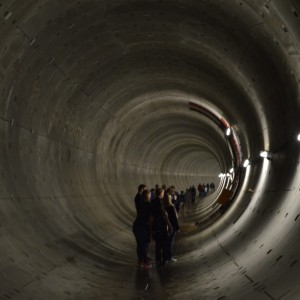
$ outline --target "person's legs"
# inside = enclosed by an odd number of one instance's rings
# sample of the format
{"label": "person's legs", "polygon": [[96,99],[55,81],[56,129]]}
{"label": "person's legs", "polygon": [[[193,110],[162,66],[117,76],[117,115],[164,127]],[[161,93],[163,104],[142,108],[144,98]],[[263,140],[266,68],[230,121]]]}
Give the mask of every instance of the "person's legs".
{"label": "person's legs", "polygon": [[172,259],[173,255],[173,248],[174,242],[176,235],[176,231],[172,233],[173,234],[169,236],[168,239],[168,252],[167,252],[168,254],[167,259],[170,260]]}
{"label": "person's legs", "polygon": [[143,259],[142,255],[141,242],[140,238],[138,234],[135,234],[135,235],[137,246],[136,250],[139,263],[140,264],[142,263]]}
{"label": "person's legs", "polygon": [[141,235],[140,242],[140,246],[142,261],[143,266],[146,267],[151,267],[151,265],[148,258],[148,232],[146,231]]}

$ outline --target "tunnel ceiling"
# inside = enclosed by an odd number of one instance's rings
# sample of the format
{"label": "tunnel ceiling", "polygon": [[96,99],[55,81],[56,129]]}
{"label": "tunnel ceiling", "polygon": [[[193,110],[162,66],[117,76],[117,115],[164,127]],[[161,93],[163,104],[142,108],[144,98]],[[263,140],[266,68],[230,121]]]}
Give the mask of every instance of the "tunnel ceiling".
{"label": "tunnel ceiling", "polygon": [[[1,163],[0,201],[1,299],[60,299],[133,298],[141,296],[140,289],[144,277],[132,271],[134,243],[131,227],[134,216],[133,196],[139,183],[144,182],[150,187],[156,184],[174,184],[179,190],[203,182],[217,181],[220,193],[225,183],[217,177],[220,172],[227,172],[234,165],[232,151],[222,128],[206,115],[191,109],[191,103],[203,107],[229,124],[237,138],[241,159],[249,158],[252,163],[248,169],[240,169],[240,183],[233,204],[224,215],[204,229],[178,239],[179,264],[165,277],[155,277],[161,284],[153,284],[144,297],[184,299],[202,297],[209,299],[297,299],[299,292],[298,250],[299,184],[299,147],[295,140],[299,130],[300,30],[300,1],[269,0],[265,1],[174,0],[106,1],[11,0],[0,2],[0,74],[1,92],[0,105]],[[215,212],[216,197],[211,197],[190,216],[189,222],[200,222]],[[260,149],[274,152],[271,160],[258,159]],[[183,284],[182,278],[194,279]],[[172,287],[171,281],[178,283],[178,288]]]}

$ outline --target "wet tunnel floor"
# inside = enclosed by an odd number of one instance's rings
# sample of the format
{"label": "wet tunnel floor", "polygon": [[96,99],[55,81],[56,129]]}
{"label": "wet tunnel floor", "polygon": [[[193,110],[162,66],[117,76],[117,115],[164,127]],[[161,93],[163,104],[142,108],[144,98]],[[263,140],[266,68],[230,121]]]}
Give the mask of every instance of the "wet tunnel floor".
{"label": "wet tunnel floor", "polygon": [[[36,278],[26,286],[14,297],[9,299],[119,299],[236,299],[249,299],[249,291],[252,290],[251,299],[273,299],[263,291],[256,291],[254,283],[243,274],[243,268],[237,266],[233,260],[220,248],[216,256],[210,257],[204,248],[199,247],[197,251],[188,253],[190,245],[184,239],[179,236],[174,250],[179,261],[159,268],[153,266],[151,270],[146,271],[137,266],[134,256],[134,248],[129,249],[128,261],[124,262],[124,255],[120,255],[119,259],[115,257],[108,266],[91,260],[83,255],[72,260]],[[93,252],[102,251],[101,246],[93,248]],[[153,241],[150,246],[150,255],[153,255]],[[185,234],[183,229],[180,235]]]}
{"label": "wet tunnel floor", "polygon": [[[13,294],[3,294],[3,299],[15,299],[19,300],[34,299],[177,299],[275,299],[247,275],[243,266],[239,266],[225,249],[219,243],[216,238],[211,237],[210,247],[194,234],[199,230],[188,213],[186,216],[180,216],[180,223],[181,229],[175,240],[174,254],[179,260],[163,267],[154,266],[149,270],[143,270],[137,264],[134,239],[130,228],[113,236],[105,243],[101,243],[88,250],[81,253],[72,252],[67,255],[68,259],[60,263],[49,267],[49,271],[36,276],[21,288],[15,289]],[[154,257],[154,241],[150,241],[149,250],[150,257]],[[25,278],[15,278],[16,281],[26,282]],[[26,277],[26,273],[19,276]],[[125,243],[126,239],[131,242]],[[213,248],[213,253],[209,250]]]}

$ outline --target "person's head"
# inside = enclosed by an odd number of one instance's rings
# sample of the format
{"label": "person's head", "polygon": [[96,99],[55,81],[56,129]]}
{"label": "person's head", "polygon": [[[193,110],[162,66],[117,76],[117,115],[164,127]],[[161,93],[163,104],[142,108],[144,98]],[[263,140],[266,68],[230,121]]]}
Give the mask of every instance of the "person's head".
{"label": "person's head", "polygon": [[162,186],[163,191],[164,190],[166,190],[166,185],[164,183]]}
{"label": "person's head", "polygon": [[146,189],[144,191],[143,189],[142,195],[142,199],[145,201],[149,201],[151,197],[151,193],[150,190]]}
{"label": "person's head", "polygon": [[157,183],[155,186],[155,190],[156,190],[160,187],[159,186]]}
{"label": "person's head", "polygon": [[181,194],[185,193],[183,192],[185,191],[181,191]]}
{"label": "person's head", "polygon": [[156,197],[161,198],[165,197],[164,196],[164,190],[161,188],[160,188],[156,190]]}
{"label": "person's head", "polygon": [[173,186],[172,186],[168,189],[170,189],[170,193],[172,193],[172,195],[175,191],[175,187]]}
{"label": "person's head", "polygon": [[140,184],[138,187],[138,192],[141,193],[146,189],[146,185],[144,184]]}

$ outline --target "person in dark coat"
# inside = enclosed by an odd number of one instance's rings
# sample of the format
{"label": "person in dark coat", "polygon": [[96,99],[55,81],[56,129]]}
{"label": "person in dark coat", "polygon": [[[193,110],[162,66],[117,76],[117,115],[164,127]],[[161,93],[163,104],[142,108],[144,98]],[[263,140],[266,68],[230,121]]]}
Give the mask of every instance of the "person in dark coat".
{"label": "person in dark coat", "polygon": [[139,262],[139,265],[145,268],[149,268],[152,266],[149,260],[148,251],[148,245],[150,241],[151,227],[152,219],[151,214],[152,216],[152,208],[150,199],[151,197],[151,192],[147,189],[142,192],[141,201],[139,206],[139,210],[136,218],[133,224],[132,230],[135,236],[137,244],[137,254]]}
{"label": "person in dark coat", "polygon": [[145,184],[140,184],[138,187],[138,193],[136,195],[134,200],[137,214],[138,214],[140,206],[140,204],[142,200],[142,195],[143,191],[147,188]]}
{"label": "person in dark coat", "polygon": [[178,260],[174,257],[173,256],[173,247],[176,234],[179,231],[178,218],[177,212],[173,203],[172,202],[172,197],[173,196],[169,195],[167,201],[166,206],[165,208],[168,215],[169,220],[173,229],[173,230],[172,234],[168,235],[167,242],[167,261],[170,262],[174,262]]}
{"label": "person in dark coat", "polygon": [[162,202],[164,197],[164,190],[159,188],[156,192],[156,198],[153,203],[152,211],[153,215],[152,232],[153,238],[156,242],[155,249],[155,254],[156,262],[157,266],[163,266],[167,259],[167,249],[168,235],[173,234],[173,229],[169,220],[166,212]]}

